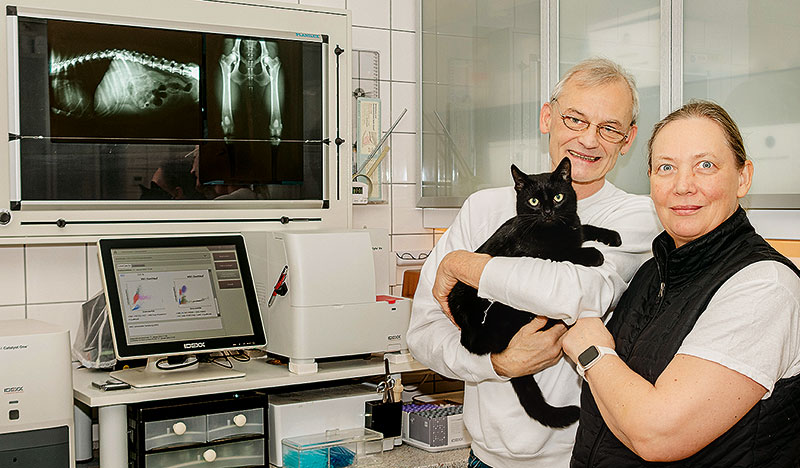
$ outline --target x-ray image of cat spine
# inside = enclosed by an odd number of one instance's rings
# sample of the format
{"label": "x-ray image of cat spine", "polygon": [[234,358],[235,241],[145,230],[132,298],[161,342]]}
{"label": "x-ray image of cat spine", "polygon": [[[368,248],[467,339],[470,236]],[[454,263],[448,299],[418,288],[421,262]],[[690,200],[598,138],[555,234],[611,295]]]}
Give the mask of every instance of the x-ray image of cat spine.
{"label": "x-ray image of cat spine", "polygon": [[[135,51],[115,49],[109,49],[67,58],[58,56],[53,51],[50,61],[50,76],[53,93],[52,112],[70,117],[133,115],[154,111],[176,104],[189,98],[199,104],[199,65],[192,63],[179,63],[170,59],[156,57]],[[87,73],[78,70],[82,67],[107,67],[96,89],[92,90],[82,77]]]}
{"label": "x-ray image of cat spine", "polygon": [[[233,118],[234,106],[249,101],[262,106],[269,112],[269,134],[273,145],[279,145],[283,126],[281,111],[284,98],[284,78],[278,53],[278,44],[272,41],[236,38],[226,38],[223,42],[224,51],[218,60],[222,71],[222,104],[221,127],[226,138],[233,136],[236,124]],[[241,99],[234,101],[232,94],[232,87],[235,83],[238,87]]]}

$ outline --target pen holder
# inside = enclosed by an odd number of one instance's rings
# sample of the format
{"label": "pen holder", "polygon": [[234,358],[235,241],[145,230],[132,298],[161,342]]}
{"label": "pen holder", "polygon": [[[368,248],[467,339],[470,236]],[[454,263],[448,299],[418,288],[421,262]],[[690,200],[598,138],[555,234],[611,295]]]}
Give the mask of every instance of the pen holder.
{"label": "pen holder", "polygon": [[381,400],[365,401],[365,427],[373,430],[382,433],[384,438],[397,437],[401,436],[402,418],[402,402],[384,402]]}

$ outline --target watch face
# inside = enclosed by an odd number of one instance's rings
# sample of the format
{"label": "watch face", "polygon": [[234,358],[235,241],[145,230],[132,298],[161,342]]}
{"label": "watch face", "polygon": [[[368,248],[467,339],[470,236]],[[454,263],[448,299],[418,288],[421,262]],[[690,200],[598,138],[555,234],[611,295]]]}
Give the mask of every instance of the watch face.
{"label": "watch face", "polygon": [[588,348],[578,356],[578,360],[581,366],[586,366],[599,356],[599,350],[593,345]]}

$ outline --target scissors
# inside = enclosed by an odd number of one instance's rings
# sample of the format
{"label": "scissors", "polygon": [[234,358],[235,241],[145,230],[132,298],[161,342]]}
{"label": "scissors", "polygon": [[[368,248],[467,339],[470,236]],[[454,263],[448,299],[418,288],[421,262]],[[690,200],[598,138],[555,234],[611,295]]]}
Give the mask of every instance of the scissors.
{"label": "scissors", "polygon": [[394,398],[393,389],[395,385],[395,379],[390,376],[389,369],[389,361],[385,359],[385,380],[380,382],[377,386],[377,392],[384,394],[382,398],[382,403],[394,403]]}

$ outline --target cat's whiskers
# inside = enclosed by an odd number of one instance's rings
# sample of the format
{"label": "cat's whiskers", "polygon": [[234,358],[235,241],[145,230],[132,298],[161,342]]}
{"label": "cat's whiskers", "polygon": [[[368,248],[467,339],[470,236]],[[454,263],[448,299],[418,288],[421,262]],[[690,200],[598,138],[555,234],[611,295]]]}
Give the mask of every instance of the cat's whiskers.
{"label": "cat's whiskers", "polygon": [[541,216],[534,214],[526,214],[522,215],[518,215],[518,219],[527,221],[523,225],[522,234],[527,235],[531,233],[534,229],[550,226],[554,227],[557,226],[565,226],[569,225],[569,221],[568,216],[557,216],[553,221],[545,222],[541,222]]}

